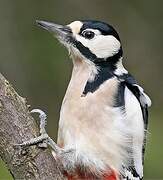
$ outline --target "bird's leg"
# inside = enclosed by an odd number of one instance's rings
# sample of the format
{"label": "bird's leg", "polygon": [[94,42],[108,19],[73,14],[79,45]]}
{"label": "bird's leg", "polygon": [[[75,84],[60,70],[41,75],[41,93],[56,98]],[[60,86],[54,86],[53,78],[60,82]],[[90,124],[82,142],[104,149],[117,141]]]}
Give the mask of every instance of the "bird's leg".
{"label": "bird's leg", "polygon": [[47,142],[45,141],[47,141],[49,137],[45,129],[46,124],[46,120],[47,116],[46,115],[42,110],[38,109],[34,109],[30,112],[33,113],[39,113],[40,125],[40,136],[39,136],[35,138],[33,138],[20,144],[16,144],[22,146],[28,146],[32,145],[39,144],[39,146],[43,147],[47,147]]}
{"label": "bird's leg", "polygon": [[39,113],[40,125],[40,136],[37,137],[24,142],[20,144],[15,144],[23,147],[24,146],[29,146],[38,144],[40,148],[41,147],[47,148],[47,145],[49,145],[53,150],[55,154],[54,156],[57,161],[63,170],[71,174],[74,169],[75,163],[75,150],[71,149],[66,150],[62,148],[61,148],[51,139],[47,133],[45,128],[47,123],[46,119],[47,117],[47,116],[42,110],[38,109],[34,109],[30,112],[33,113]]}

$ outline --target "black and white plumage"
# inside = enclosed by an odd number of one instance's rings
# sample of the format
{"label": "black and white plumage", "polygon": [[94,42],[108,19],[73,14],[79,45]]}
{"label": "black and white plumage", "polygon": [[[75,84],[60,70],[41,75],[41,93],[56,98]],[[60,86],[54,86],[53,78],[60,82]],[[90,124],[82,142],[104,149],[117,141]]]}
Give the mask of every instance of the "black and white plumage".
{"label": "black and white plumage", "polygon": [[71,79],[61,108],[58,137],[58,144],[65,149],[74,149],[76,159],[71,160],[74,164],[83,167],[94,169],[94,173],[100,177],[100,173],[106,172],[109,169],[113,170],[118,173],[119,179],[134,180],[139,180],[143,178],[143,166],[148,118],[148,107],[152,104],[149,98],[144,92],[134,78],[122,65],[123,55],[121,42],[118,34],[113,27],[103,22],[97,21],[75,21],[66,26],[63,26],[43,21],[38,21],[38,24],[45,29],[56,34],[59,41],[67,47],[73,60],[73,70]]}

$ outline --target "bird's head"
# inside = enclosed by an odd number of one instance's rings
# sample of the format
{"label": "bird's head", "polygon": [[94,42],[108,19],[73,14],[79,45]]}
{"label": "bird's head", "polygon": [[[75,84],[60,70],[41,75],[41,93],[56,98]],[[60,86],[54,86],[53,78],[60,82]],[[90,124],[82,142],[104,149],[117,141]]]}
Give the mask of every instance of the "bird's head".
{"label": "bird's head", "polygon": [[97,21],[87,20],[85,21],[75,21],[67,25],[60,25],[49,22],[43,21],[37,21],[38,25],[54,34],[58,38],[60,42],[66,46],[74,58],[75,57],[81,57],[81,59],[84,59],[89,61],[95,63],[99,64],[105,62],[116,61],[122,57],[122,49],[120,39],[118,34],[114,28],[110,25],[107,24],[103,22]]}

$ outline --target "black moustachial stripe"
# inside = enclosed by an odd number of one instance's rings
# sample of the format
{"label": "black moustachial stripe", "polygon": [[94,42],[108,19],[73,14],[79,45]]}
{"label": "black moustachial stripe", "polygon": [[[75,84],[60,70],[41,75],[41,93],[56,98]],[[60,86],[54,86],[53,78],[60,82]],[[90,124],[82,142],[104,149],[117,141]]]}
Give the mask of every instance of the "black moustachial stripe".
{"label": "black moustachial stripe", "polygon": [[[122,47],[120,47],[119,52],[114,55],[110,57],[106,58],[99,58],[89,50],[89,48],[84,46],[83,44],[72,37],[70,36],[68,40],[66,40],[70,42],[68,43],[72,43],[80,52],[85,58],[91,61],[97,66],[98,66],[98,73],[94,80],[90,82],[91,81],[87,81],[86,85],[84,89],[83,93],[85,96],[88,92],[92,92],[92,93],[98,89],[100,85],[104,83],[104,81],[105,81],[113,77],[114,76],[114,72],[116,69],[117,68],[116,65],[119,60],[122,56],[123,54]],[[118,102],[117,100],[117,102],[116,105]]]}
{"label": "black moustachial stripe", "polygon": [[[95,77],[94,81],[90,82],[89,81],[87,82],[83,92],[84,96],[85,95],[90,92],[92,93],[96,91],[100,86],[102,84],[109,79],[115,77],[114,73],[114,69],[112,67],[108,66],[103,66],[105,67],[99,67],[99,72],[97,76]],[[125,102],[124,95],[125,88],[125,84],[124,82],[120,82],[118,86],[118,90],[116,94],[114,100],[115,98],[114,103],[114,107],[124,107]]]}
{"label": "black moustachial stripe", "polygon": [[92,92],[92,93],[98,89],[101,84],[103,84],[103,82],[113,77],[112,71],[113,70],[109,68],[111,67],[103,66],[105,67],[99,67],[98,73],[94,80],[90,82],[88,80],[85,87],[83,93],[85,96],[88,92]]}
{"label": "black moustachial stripe", "polygon": [[116,65],[115,64],[123,54],[122,47],[120,47],[119,51],[114,55],[110,57],[106,58],[99,58],[94,54],[91,52],[89,48],[84,46],[81,42],[76,40],[76,39],[71,36],[68,36],[66,40],[66,41],[70,43],[79,50],[82,55],[87,59],[91,61],[100,66],[100,65],[104,66],[108,66],[109,64],[112,65],[110,64],[114,65],[112,64]]}
{"label": "black moustachial stripe", "polygon": [[107,80],[113,77],[114,75],[114,71],[115,71],[117,67],[116,68],[116,64],[119,60],[122,55],[122,49],[120,49],[118,53],[111,57],[109,57],[106,59],[105,60],[101,58],[100,61],[96,59],[96,62],[94,59],[94,62],[98,68],[98,73],[93,81],[90,82],[90,81],[87,82],[85,87],[84,90],[83,94],[85,94],[85,96],[88,92],[92,92],[92,93],[98,89],[100,85],[104,83]]}

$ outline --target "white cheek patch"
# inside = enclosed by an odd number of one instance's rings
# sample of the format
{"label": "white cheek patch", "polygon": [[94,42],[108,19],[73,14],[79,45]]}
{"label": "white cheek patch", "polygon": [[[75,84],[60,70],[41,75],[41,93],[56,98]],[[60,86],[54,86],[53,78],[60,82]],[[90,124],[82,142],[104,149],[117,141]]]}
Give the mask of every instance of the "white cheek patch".
{"label": "white cheek patch", "polygon": [[99,58],[105,58],[110,57],[117,53],[119,50],[121,45],[119,41],[113,36],[111,35],[103,36],[105,35],[98,35],[94,37],[94,38],[90,40],[80,36],[81,35],[76,35],[76,39],[81,42],[84,46],[89,48],[89,50]]}

